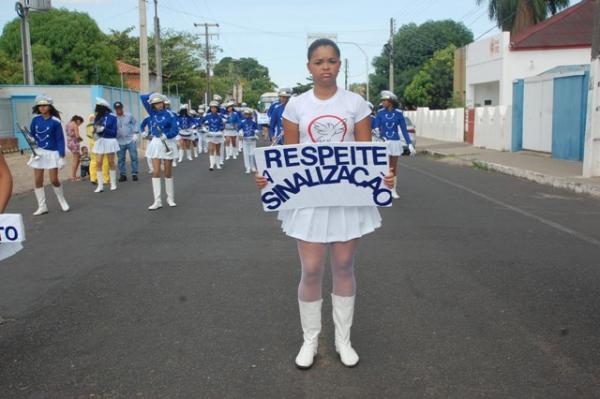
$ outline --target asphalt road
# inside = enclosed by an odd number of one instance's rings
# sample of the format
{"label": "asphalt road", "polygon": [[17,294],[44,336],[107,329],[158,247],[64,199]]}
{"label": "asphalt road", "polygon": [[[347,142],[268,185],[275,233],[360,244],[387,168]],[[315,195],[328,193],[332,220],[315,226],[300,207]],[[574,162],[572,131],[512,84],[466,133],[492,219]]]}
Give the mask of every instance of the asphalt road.
{"label": "asphalt road", "polygon": [[0,398],[497,398],[600,398],[600,201],[501,175],[419,157],[401,160],[401,199],[382,211],[384,227],[362,240],[357,261],[358,297],[352,341],[362,360],[356,369],[343,368],[335,355],[328,289],[324,293],[324,325],[316,367],[299,372],[292,363],[302,341],[295,294],[300,271],[294,241],[282,235],[275,215],[262,212],[252,178],[242,173],[241,161],[228,162],[222,171],[209,173],[206,159],[185,163],[176,169],[176,208],[150,212],[145,208],[152,202],[150,180],[145,173],[139,182],[122,183],[117,191],[95,195],[88,183],[66,183],[65,191],[73,210],[63,215],[50,189],[47,193],[51,213],[38,219],[29,216],[35,207],[33,193],[14,197],[8,210],[25,214],[29,238],[22,253],[0,264],[0,314],[5,320],[0,326]]}

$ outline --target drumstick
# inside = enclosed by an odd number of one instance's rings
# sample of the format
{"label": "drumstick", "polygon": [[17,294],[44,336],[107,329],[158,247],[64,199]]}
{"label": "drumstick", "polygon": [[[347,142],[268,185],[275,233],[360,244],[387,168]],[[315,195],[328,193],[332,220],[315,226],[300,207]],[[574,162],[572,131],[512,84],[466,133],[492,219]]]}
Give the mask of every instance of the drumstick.
{"label": "drumstick", "polygon": [[34,159],[34,160],[38,160],[40,157],[36,152],[30,140],[30,136],[31,136],[29,131],[25,126],[17,125],[19,129],[23,135],[26,141],[32,152]]}
{"label": "drumstick", "polygon": [[[169,155],[173,154],[172,153],[172,151],[167,144],[165,140],[164,142],[161,138],[161,141],[164,145],[166,150],[166,154]],[[156,127],[160,134],[162,135],[163,133],[161,129],[157,124]]]}

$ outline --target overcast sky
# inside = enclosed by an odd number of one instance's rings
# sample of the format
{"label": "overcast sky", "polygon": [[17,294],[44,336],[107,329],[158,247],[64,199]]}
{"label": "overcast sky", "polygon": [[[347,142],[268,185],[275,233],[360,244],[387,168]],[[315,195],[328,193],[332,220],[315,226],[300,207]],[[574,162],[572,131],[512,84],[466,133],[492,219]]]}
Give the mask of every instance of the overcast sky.
{"label": "overcast sky", "polygon": [[[419,24],[428,20],[452,19],[463,22],[476,36],[493,34],[497,32],[487,15],[487,5],[477,6],[475,0],[392,0],[388,1],[358,0],[286,0],[219,0],[215,1],[199,0],[158,0],[161,27],[193,32],[198,30],[192,23],[213,22],[219,23],[220,27],[212,30],[220,35],[213,39],[223,50],[217,57],[253,57],[269,68],[271,78],[280,87],[293,86],[298,82],[304,83],[306,78],[305,55],[307,43],[307,34],[318,32],[338,34],[338,41],[355,42],[368,54],[369,62],[380,53],[389,36],[389,21],[391,17],[395,18],[398,26],[412,22]],[[129,26],[137,26],[139,22],[137,7],[139,0],[52,0],[53,7],[65,7],[69,9],[87,12],[96,20],[102,30],[107,32],[111,29],[121,30]],[[342,45],[342,58],[348,58],[350,82],[364,82],[366,69],[365,56],[353,45]],[[14,0],[0,0],[0,27],[15,17]],[[153,0],[148,0],[148,26],[152,31]],[[579,0],[571,0],[574,5]]]}

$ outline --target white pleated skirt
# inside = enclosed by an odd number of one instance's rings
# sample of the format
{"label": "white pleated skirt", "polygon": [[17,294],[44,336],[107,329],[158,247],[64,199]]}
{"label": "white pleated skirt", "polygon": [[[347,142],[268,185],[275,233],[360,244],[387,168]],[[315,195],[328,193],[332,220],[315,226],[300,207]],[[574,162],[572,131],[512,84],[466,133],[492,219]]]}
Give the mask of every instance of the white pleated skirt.
{"label": "white pleated skirt", "polygon": [[39,148],[36,148],[36,153],[39,157],[38,159],[34,159],[33,153],[31,156],[27,164],[32,168],[37,169],[54,169],[59,168],[59,162],[60,156],[58,151],[51,151]]}
{"label": "white pleated skirt", "polygon": [[401,156],[403,152],[403,146],[401,141],[399,140],[386,140],[387,149],[389,157],[390,156]]}
{"label": "white pleated skirt", "polygon": [[286,235],[303,241],[319,243],[344,242],[361,237],[372,232],[381,226],[381,217],[377,208],[373,206],[351,207],[335,206],[337,207],[318,207],[279,211],[278,218],[282,223],[282,229]]}
{"label": "white pleated skirt", "polygon": [[223,132],[208,132],[207,134],[207,138],[209,143],[218,144],[220,144],[224,143],[224,139]]}
{"label": "white pleated skirt", "polygon": [[193,132],[190,130],[180,130],[179,135],[181,139],[186,140],[193,140]]}
{"label": "white pleated skirt", "polygon": [[170,155],[167,152],[167,150],[161,139],[157,137],[153,137],[147,147],[145,157],[152,159],[156,159],[171,160],[176,159],[178,154],[177,147],[177,143],[175,139],[167,139],[165,142],[167,146],[171,151]]}
{"label": "white pleated skirt", "polygon": [[225,128],[224,135],[227,137],[236,137],[238,136],[238,132],[236,130],[226,129]]}
{"label": "white pleated skirt", "polygon": [[120,151],[120,147],[116,138],[98,138],[95,142],[92,152],[96,154],[107,154],[116,153]]}

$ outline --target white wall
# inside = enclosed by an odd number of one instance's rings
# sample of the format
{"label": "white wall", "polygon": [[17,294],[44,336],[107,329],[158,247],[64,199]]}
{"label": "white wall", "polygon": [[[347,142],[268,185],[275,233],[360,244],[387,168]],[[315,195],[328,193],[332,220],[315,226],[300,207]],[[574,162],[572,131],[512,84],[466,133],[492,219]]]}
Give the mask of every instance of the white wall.
{"label": "white wall", "polygon": [[492,149],[502,151],[510,151],[512,140],[512,106],[499,106],[495,107],[481,107],[475,109],[475,125],[474,146]]}
{"label": "white wall", "polygon": [[412,120],[416,128],[416,136],[434,139],[443,141],[458,142],[463,142],[464,138],[464,109],[460,108],[444,110],[430,110],[427,108],[420,108],[416,111],[407,111],[403,113]]}
{"label": "white wall", "polygon": [[486,106],[484,102],[489,99],[492,103],[487,106],[495,106],[499,105],[500,101],[500,81],[494,81],[496,82],[481,83],[473,86],[473,91],[474,107],[481,107]]}

